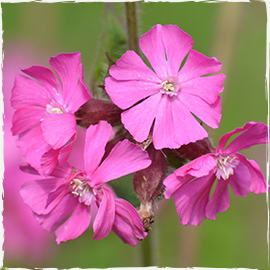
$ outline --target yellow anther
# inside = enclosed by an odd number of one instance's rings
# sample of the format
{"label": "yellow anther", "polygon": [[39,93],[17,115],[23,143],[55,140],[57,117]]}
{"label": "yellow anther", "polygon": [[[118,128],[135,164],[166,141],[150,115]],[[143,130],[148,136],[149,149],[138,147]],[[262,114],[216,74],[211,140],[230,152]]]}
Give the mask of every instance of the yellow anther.
{"label": "yellow anther", "polygon": [[82,197],[82,196],[85,192],[89,192],[90,190],[90,188],[88,184],[84,181],[82,181],[78,179],[73,179],[70,183],[71,187],[70,188],[72,189],[71,193],[78,196]]}

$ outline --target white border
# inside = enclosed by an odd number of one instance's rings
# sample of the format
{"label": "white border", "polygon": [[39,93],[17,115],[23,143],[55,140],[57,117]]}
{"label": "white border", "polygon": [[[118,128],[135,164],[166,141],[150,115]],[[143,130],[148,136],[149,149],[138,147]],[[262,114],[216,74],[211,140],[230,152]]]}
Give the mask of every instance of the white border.
{"label": "white border", "polygon": [[[266,99],[268,103],[268,111],[267,122],[269,128],[270,126],[270,122],[269,115],[270,111],[269,106],[269,67],[269,43],[270,23],[268,19],[269,15],[270,2],[269,0],[265,0],[267,15],[267,28],[266,61],[266,72],[265,85]],[[3,140],[3,136],[0,136],[0,147],[1,151],[0,158],[0,174],[3,183],[4,173],[4,169]],[[268,258],[268,267],[269,265],[269,228],[270,222],[269,197],[268,192],[266,193],[267,211],[268,216],[267,229]],[[249,270],[246,268],[214,268],[196,267],[191,268],[174,268],[179,270],[183,269],[206,270],[227,270],[232,269],[245,270]],[[0,97],[0,109],[1,115],[0,122],[1,128],[1,134],[3,134],[3,123],[4,109],[3,94],[1,90]],[[267,149],[267,160],[266,179],[269,184],[270,168],[269,158],[270,154],[270,144],[268,144]],[[0,25],[2,30],[1,43],[1,71],[3,67],[3,39],[2,16],[2,9],[0,6],[0,10],[1,16]],[[193,2],[219,3],[220,2],[251,2],[248,0],[232,0],[228,1],[224,0],[214,1],[210,1],[194,0]],[[78,0],[74,1],[69,0],[65,0],[64,2],[71,2],[75,3],[84,2],[125,2],[120,0],[110,1],[93,0],[93,1]],[[3,248],[4,233],[3,224],[3,215],[0,216],[2,235],[0,244]],[[32,1],[9,0],[2,0],[1,3],[13,3],[30,2]],[[64,1],[53,0],[42,1],[44,0],[38,2],[41,3],[52,3],[63,2]],[[3,266],[3,258],[4,252],[2,248],[0,257],[2,262],[1,267]],[[143,2],[160,2],[160,0],[146,0]],[[117,270],[130,269],[134,269],[132,268],[112,268]],[[148,267],[146,268],[150,270],[157,269],[159,267]],[[1,205],[1,214],[3,211],[3,199],[0,205]],[[192,0],[184,1],[178,0],[180,1],[169,1],[172,2],[187,2]],[[0,76],[1,86],[2,90],[2,71]],[[1,194],[3,194],[3,185],[1,185]],[[136,269],[143,269],[147,267],[137,267],[136,267]],[[268,129],[268,138],[270,138],[270,133]],[[11,268],[14,269],[26,269],[24,268]],[[45,268],[48,270],[57,268]],[[70,268],[76,270],[81,268]]]}

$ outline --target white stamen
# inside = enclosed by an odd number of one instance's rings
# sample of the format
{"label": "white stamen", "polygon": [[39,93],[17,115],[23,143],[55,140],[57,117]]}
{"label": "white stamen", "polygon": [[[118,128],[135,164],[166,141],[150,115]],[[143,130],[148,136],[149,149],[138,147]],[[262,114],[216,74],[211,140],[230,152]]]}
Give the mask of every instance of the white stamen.
{"label": "white stamen", "polygon": [[83,203],[90,206],[92,198],[93,197],[93,193],[91,188],[87,182],[83,180],[82,181],[78,179],[73,179],[70,183],[70,185],[71,193],[79,197],[78,199],[80,203]]}
{"label": "white stamen", "polygon": [[47,113],[50,114],[60,114],[64,113],[63,109],[57,104],[47,104],[46,109]]}
{"label": "white stamen", "polygon": [[230,176],[234,174],[234,170],[239,163],[239,160],[234,156],[229,156],[219,155],[216,161],[216,167],[217,165],[216,172],[216,176],[218,179],[222,178],[225,180],[227,180]]}
{"label": "white stamen", "polygon": [[170,96],[174,96],[177,95],[178,89],[179,91],[179,86],[177,82],[177,79],[176,81],[171,78],[170,79],[163,81],[161,84],[162,89],[159,91],[163,94],[166,94]]}

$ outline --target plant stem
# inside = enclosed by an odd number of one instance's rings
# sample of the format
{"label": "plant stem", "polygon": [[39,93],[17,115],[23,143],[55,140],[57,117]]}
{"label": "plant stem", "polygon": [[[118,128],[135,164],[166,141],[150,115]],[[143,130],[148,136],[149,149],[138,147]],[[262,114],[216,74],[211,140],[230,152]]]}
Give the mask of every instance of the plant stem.
{"label": "plant stem", "polygon": [[153,266],[152,257],[152,231],[150,231],[149,230],[148,235],[142,242],[142,261],[143,267]]}
{"label": "plant stem", "polygon": [[[135,2],[125,2],[126,17],[126,21],[128,38],[128,49],[134,51],[139,55],[140,53],[138,41],[138,28],[137,7],[137,3]],[[153,266],[152,249],[152,233],[150,230],[147,237],[142,241],[141,246],[141,250],[142,254],[141,255],[142,263],[143,267]]]}
{"label": "plant stem", "polygon": [[138,35],[138,29],[137,10],[137,3],[135,2],[125,2],[126,18],[127,29],[128,39],[128,47],[129,49],[134,51],[138,54],[139,54]]}

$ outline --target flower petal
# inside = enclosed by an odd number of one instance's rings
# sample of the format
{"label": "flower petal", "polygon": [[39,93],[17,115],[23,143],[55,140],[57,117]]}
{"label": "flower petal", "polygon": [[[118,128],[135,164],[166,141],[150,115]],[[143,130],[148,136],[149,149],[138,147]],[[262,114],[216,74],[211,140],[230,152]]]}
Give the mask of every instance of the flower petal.
{"label": "flower petal", "polygon": [[46,89],[36,82],[31,79],[21,75],[16,75],[15,80],[14,86],[12,90],[11,104],[13,108],[18,109],[21,107],[28,106],[40,106],[44,108],[50,103],[49,93]]}
{"label": "flower petal", "polygon": [[136,81],[140,81],[152,83],[160,83],[160,79],[157,76],[143,61],[138,54],[137,54],[133,51],[127,51],[126,53],[122,55],[122,57],[118,60],[117,61],[115,65],[111,66],[109,73],[114,79],[122,81],[127,80]]}
{"label": "flower petal", "polygon": [[90,217],[90,211],[89,207],[84,204],[80,203],[76,204],[72,213],[68,220],[55,231],[56,236],[57,236],[56,241],[59,245],[62,242],[79,237],[89,226],[91,218]]}
{"label": "flower petal", "polygon": [[172,104],[172,108],[174,120],[175,132],[176,135],[175,139],[179,144],[179,146],[193,142],[200,140],[208,136],[207,132],[206,131],[199,123],[195,118],[181,102],[179,98],[177,97]]}
{"label": "flower petal", "polygon": [[133,105],[139,101],[149,96],[157,93],[160,91],[161,85],[160,83],[152,82],[147,82],[140,80],[118,81],[111,77],[105,78],[105,88],[108,94],[114,103],[122,109],[126,109]]}
{"label": "flower petal", "polygon": [[73,196],[74,195],[70,193],[63,197],[61,201],[57,204],[55,208],[53,208],[51,212],[45,215],[39,215],[34,213],[35,218],[44,229],[51,232],[52,231],[57,228],[72,211],[76,206],[79,203],[77,198]]}
{"label": "flower petal", "polygon": [[48,195],[47,201],[46,204],[45,209],[42,213],[42,214],[46,214],[48,213],[56,207],[66,195],[70,193],[69,183],[67,181],[66,183],[64,179],[60,179],[62,180],[62,185],[61,185],[57,188],[51,191]]}
{"label": "flower petal", "polygon": [[57,73],[62,83],[64,104],[69,108],[70,112],[74,112],[84,103],[91,98],[91,96],[88,90],[83,81],[83,70],[81,62],[81,54],[78,52],[74,53],[63,53],[56,56],[50,58],[50,63]]}
{"label": "flower petal", "polygon": [[64,184],[64,183],[63,179],[53,178],[47,178],[49,179],[45,179],[25,182],[22,186],[21,191],[20,189],[20,194],[23,199],[24,203],[28,205],[31,209],[31,210],[37,214],[45,214],[51,211],[52,210],[51,208],[47,209],[46,210],[48,196],[50,192],[51,192],[59,187]]}
{"label": "flower petal", "polygon": [[175,176],[183,177],[187,174],[188,174],[194,177],[200,177],[208,175],[211,171],[215,169],[216,165],[216,160],[213,155],[209,154],[205,154],[193,160],[182,166],[173,172],[177,175]]}
{"label": "flower petal", "polygon": [[183,178],[177,176],[176,174],[172,173],[172,174],[165,178],[163,182],[163,183],[165,186],[165,191],[164,193],[165,199],[170,199],[174,194],[185,182],[179,181]]}
{"label": "flower petal", "polygon": [[23,158],[22,159],[20,163],[19,167],[21,171],[26,173],[35,175],[39,175],[38,171],[34,168]]}
{"label": "flower petal", "polygon": [[110,191],[105,188],[102,188],[103,194],[102,200],[101,202],[93,224],[93,228],[94,234],[93,239],[99,240],[107,236],[110,232],[112,228],[115,218],[115,200],[113,195]]}
{"label": "flower petal", "polygon": [[[249,192],[250,187],[251,183],[251,176],[250,172],[248,168],[243,162],[239,162],[239,163],[234,170],[234,173],[231,175],[230,176],[228,180],[236,196],[246,196]],[[240,155],[242,154],[237,154],[237,157],[240,157],[241,159],[245,158],[242,156],[241,158]]]}
{"label": "flower petal", "polygon": [[51,176],[53,176],[57,178],[67,178],[71,175],[72,171],[75,168],[73,167],[67,163],[63,164],[65,165],[60,166],[56,166],[50,175]]}
{"label": "flower petal", "polygon": [[188,34],[183,31],[176,25],[164,25],[163,27],[162,25],[161,33],[165,51],[168,64],[168,72],[171,76],[173,75],[177,75],[178,72],[180,68],[180,66],[183,60],[192,47],[194,43],[192,38]]}
{"label": "flower petal", "polygon": [[77,137],[77,133],[75,133],[71,138],[71,140],[64,146],[59,149],[58,154],[58,164],[59,166],[63,166],[67,161],[70,155]]}
{"label": "flower petal", "polygon": [[180,70],[178,74],[181,83],[200,77],[207,74],[212,73],[218,72],[221,68],[222,65],[215,57],[211,58],[207,57],[204,55],[196,51],[191,49],[184,65]]}
{"label": "flower petal", "polygon": [[17,141],[17,145],[20,150],[25,157],[26,161],[34,168],[39,171],[40,169],[41,162],[41,158],[43,154],[51,149],[51,147],[44,140],[43,134],[42,130],[40,126],[39,126],[27,131],[20,135],[19,139]]}
{"label": "flower petal", "polygon": [[41,127],[43,131],[43,135],[45,140],[48,144],[50,144],[53,149],[58,149],[66,144],[76,132],[76,119],[74,115],[72,114],[62,113],[64,114],[53,114],[47,115],[41,124]]}
{"label": "flower petal", "polygon": [[156,149],[169,148],[178,148],[182,145],[202,139],[207,136],[207,132],[203,128],[187,109],[181,102],[177,97],[171,97],[163,95],[162,102],[158,109],[154,126],[153,135],[153,142]]}
{"label": "flower petal", "polygon": [[162,25],[158,24],[157,24],[148,32],[142,35],[140,41],[139,40],[139,45],[142,51],[148,60],[160,79],[166,78],[168,75],[168,62],[167,64],[165,53],[164,46],[161,33],[162,29]]}
{"label": "flower petal", "polygon": [[113,226],[113,231],[121,238],[124,243],[127,243],[132,246],[136,246],[139,241],[140,240],[144,239],[147,235],[147,234],[148,233],[144,232],[143,224],[139,215],[135,208],[128,202],[122,199],[117,199],[116,197],[115,202],[115,212],[116,210],[115,218]]}
{"label": "flower petal", "polygon": [[55,150],[51,148],[51,149],[47,151],[41,156],[40,160],[40,164],[39,173],[42,175],[50,175],[57,164],[58,162],[59,149]]}
{"label": "flower petal", "polygon": [[79,69],[78,81],[76,85],[76,87],[68,89],[68,91],[64,91],[64,104],[66,105],[70,112],[76,112],[79,108],[81,106],[85,103],[92,98],[92,97],[88,88],[85,84],[84,81],[83,70],[83,66],[81,62]]}
{"label": "flower petal", "polygon": [[216,101],[214,103],[210,104],[206,102],[202,99],[201,98],[194,95],[186,94],[180,97],[182,102],[189,110],[191,112],[199,118],[205,123],[209,126],[213,128],[218,128],[221,117],[221,100],[219,96],[218,96]]}
{"label": "flower petal", "polygon": [[101,164],[97,169],[93,176],[92,185],[98,185],[123,176],[145,168],[151,164],[151,160],[148,155],[147,151],[142,150],[141,146],[135,145],[126,139],[117,143],[117,144],[111,151],[105,160]]}
{"label": "flower petal", "polygon": [[84,153],[84,158],[85,168],[87,175],[91,178],[100,163],[105,152],[105,147],[108,141],[113,135],[113,130],[111,126],[108,122],[104,121],[100,121],[97,125],[92,125],[87,129],[85,142]]}
{"label": "flower petal", "polygon": [[229,205],[229,200],[228,185],[228,181],[221,179],[217,181],[217,186],[216,184],[215,190],[211,198],[206,207],[205,212],[206,217],[212,220],[215,220],[218,212],[222,212],[228,209]]}
{"label": "flower petal", "polygon": [[[58,178],[68,178],[74,168],[70,165],[67,163],[63,164],[65,165],[60,166],[56,166],[50,174],[49,176],[52,176]],[[38,171],[35,169],[28,163],[24,160],[23,159],[20,163],[20,170],[26,173],[30,174],[39,175]]]}
{"label": "flower petal", "polygon": [[174,193],[174,200],[176,207],[177,212],[180,218],[181,218],[180,223],[184,225],[196,225],[194,226],[200,225],[201,221],[206,218],[205,213],[205,209],[209,200],[209,195],[213,184],[215,179],[215,176],[212,170],[207,176],[196,178],[190,182],[185,184]]}
{"label": "flower petal", "polygon": [[240,160],[249,170],[251,181],[249,189],[250,192],[253,192],[257,194],[262,193],[266,193],[266,186],[269,185],[264,177],[259,165],[253,160],[249,160],[244,156],[242,154],[238,153],[237,156]]}
{"label": "flower petal", "polygon": [[[241,128],[237,128],[232,131],[227,133],[223,135],[219,141],[218,147],[217,148],[217,152],[219,153],[224,152],[229,155],[230,153],[234,153],[244,149],[247,149],[254,145],[259,144],[266,143],[268,142],[268,138],[267,134],[268,132],[268,128],[266,124],[258,122],[258,123],[252,121],[247,123]],[[225,146],[232,135],[242,132],[244,132],[240,134],[229,144],[225,150],[224,149]]]}
{"label": "flower petal", "polygon": [[158,109],[156,113],[156,117],[154,125],[153,134],[153,142],[155,149],[170,148],[170,149],[177,148],[179,147],[179,143],[175,140],[175,134],[179,131],[175,130],[173,115],[172,106],[172,102],[171,98],[174,98],[172,97],[167,96],[169,95],[163,94]]}
{"label": "flower petal", "polygon": [[[54,150],[48,143],[44,141],[43,132],[40,125],[36,127],[21,134],[17,141],[17,145],[20,150],[25,157],[25,160],[35,169],[42,175],[50,175],[52,171],[58,162],[59,153],[59,149]],[[59,164],[62,165],[64,164]]]}
{"label": "flower petal", "polygon": [[164,79],[170,76],[176,76],[179,69],[182,61],[186,55],[193,45],[193,41],[191,37],[187,34],[181,30],[175,25],[168,25],[164,26],[157,24],[148,32],[143,35],[142,36],[139,42],[140,47],[142,51],[149,61],[151,65],[156,72],[160,79]]}
{"label": "flower petal", "polygon": [[157,94],[149,97],[137,105],[128,110],[123,112],[121,115],[122,122],[127,130],[130,132],[134,139],[138,142],[142,142],[147,139],[155,117],[159,109],[159,105],[161,100],[161,94]]}
{"label": "flower petal", "polygon": [[199,97],[205,101],[210,104],[214,103],[217,99],[218,98],[218,94],[222,92],[224,88],[222,84],[226,76],[223,74],[215,74],[217,75],[202,77],[198,77],[192,80],[187,81],[183,83],[181,83],[181,86],[180,91],[184,94],[188,93],[186,94],[194,95],[198,97]]}
{"label": "flower petal", "polygon": [[42,84],[44,88],[48,91],[49,94],[47,96],[48,98],[52,98],[56,101],[60,101],[59,98],[60,98],[59,94],[60,92],[62,97],[62,89],[54,73],[48,68],[41,66],[33,66],[31,67],[26,69],[22,69],[23,72],[28,75],[35,79]]}
{"label": "flower petal", "polygon": [[17,135],[31,128],[40,124],[41,124],[41,120],[47,115],[46,111],[43,107],[33,106],[26,106],[18,109],[14,113],[12,121],[13,125],[11,129],[13,135]]}

